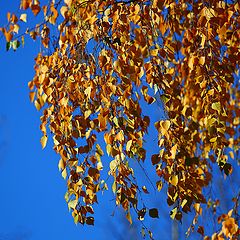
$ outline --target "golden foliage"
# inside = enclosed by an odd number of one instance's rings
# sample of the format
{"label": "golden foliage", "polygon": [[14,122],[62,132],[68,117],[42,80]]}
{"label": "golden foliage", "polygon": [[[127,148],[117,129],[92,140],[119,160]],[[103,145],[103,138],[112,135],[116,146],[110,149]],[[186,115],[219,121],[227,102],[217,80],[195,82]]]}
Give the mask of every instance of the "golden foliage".
{"label": "golden foliage", "polygon": [[[47,140],[46,126],[53,132],[54,149],[61,157],[59,167],[68,185],[67,199],[69,208],[73,210],[74,222],[94,224],[92,205],[98,201],[97,192],[104,189],[101,184],[101,172],[106,166],[102,162],[104,144],[100,146],[99,132],[103,132],[106,145],[106,151],[111,158],[109,175],[114,179],[113,190],[116,197],[116,204],[122,206],[130,223],[132,219],[130,212],[131,207],[137,208],[139,187],[134,182],[134,170],[130,166],[134,157],[140,162],[145,160],[147,150],[144,146],[143,142],[150,126],[151,117],[143,114],[141,100],[153,105],[158,94],[162,100],[166,114],[165,118],[153,123],[158,134],[159,152],[152,155],[151,160],[159,179],[156,184],[158,191],[162,189],[163,184],[168,185],[167,198],[169,206],[174,205],[171,215],[172,219],[182,220],[182,211],[188,212],[193,205],[207,203],[202,189],[210,184],[212,178],[210,169],[212,164],[218,164],[221,170],[228,176],[233,170],[225,155],[230,151],[231,158],[236,157],[238,139],[236,133],[239,122],[239,85],[233,80],[239,70],[239,23],[237,18],[239,10],[239,2],[229,4],[223,1],[213,1],[208,5],[200,1],[187,2],[182,0],[149,1],[145,0],[133,1],[84,1],[76,0],[54,1],[48,6],[40,6],[39,1],[21,0],[21,6],[23,10],[30,8],[35,16],[44,12],[44,21],[26,33],[34,39],[40,38],[44,47],[54,49],[50,54],[39,53],[35,60],[35,76],[29,84],[30,98],[38,110],[43,109],[41,120],[41,129],[43,133],[41,143],[44,148]],[[17,35],[13,27],[19,21],[15,15],[8,14],[9,27],[1,29],[8,43]],[[222,232],[227,238],[235,234],[238,228],[233,217],[224,220],[222,224]],[[49,42],[56,26],[57,40],[52,47]],[[152,209],[150,215],[154,217],[158,216],[157,209]],[[199,225],[198,232],[203,235],[205,229]],[[21,14],[20,20],[26,22],[26,14]],[[144,217],[145,213],[138,211],[139,219]],[[195,210],[198,217],[200,211],[198,206]],[[142,190],[148,193],[145,185]]]}

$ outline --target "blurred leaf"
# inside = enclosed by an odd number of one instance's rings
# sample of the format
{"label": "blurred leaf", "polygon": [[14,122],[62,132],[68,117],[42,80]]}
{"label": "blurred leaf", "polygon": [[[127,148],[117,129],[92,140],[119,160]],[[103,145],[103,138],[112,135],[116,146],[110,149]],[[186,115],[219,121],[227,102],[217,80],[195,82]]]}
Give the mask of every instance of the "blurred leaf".
{"label": "blurred leaf", "polygon": [[156,208],[151,208],[153,209],[149,209],[149,216],[153,218],[159,218],[158,211],[158,209]]}
{"label": "blurred leaf", "polygon": [[69,210],[70,208],[75,209],[78,202],[78,201],[76,198],[75,200],[71,200],[68,204]]}
{"label": "blurred leaf", "polygon": [[138,219],[141,221],[145,220],[144,219],[144,217],[146,213],[146,208],[145,207],[143,208],[142,209],[138,211]]}
{"label": "blurred leaf", "polygon": [[8,51],[11,47],[12,46],[11,42],[7,42],[6,45],[6,50]]}
{"label": "blurred leaf", "polygon": [[42,136],[41,141],[42,148],[44,149],[46,146],[48,138],[47,135],[43,135],[45,136]]}
{"label": "blurred leaf", "polygon": [[126,216],[126,217],[130,224],[131,226],[132,224],[132,219],[129,209]]}
{"label": "blurred leaf", "polygon": [[90,225],[94,225],[94,218],[92,217],[87,217],[86,220],[86,224]]}
{"label": "blurred leaf", "polygon": [[12,47],[15,52],[17,49],[18,47],[19,49],[20,43],[18,40],[14,40],[12,43]]}
{"label": "blurred leaf", "polygon": [[142,189],[144,193],[149,194],[148,190],[147,190],[146,186],[143,186]]}
{"label": "blurred leaf", "polygon": [[27,14],[23,13],[25,14],[21,14],[20,16],[20,20],[24,22],[27,22]]}

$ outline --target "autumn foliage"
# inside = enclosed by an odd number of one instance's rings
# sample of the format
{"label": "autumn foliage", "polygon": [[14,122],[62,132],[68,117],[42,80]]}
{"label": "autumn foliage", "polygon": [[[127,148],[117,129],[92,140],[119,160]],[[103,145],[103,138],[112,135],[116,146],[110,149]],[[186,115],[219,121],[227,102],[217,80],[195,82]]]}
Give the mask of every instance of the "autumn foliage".
{"label": "autumn foliage", "polygon": [[[239,96],[239,1],[222,1],[216,0],[200,1],[167,0],[91,1],[77,0],[53,1],[48,5],[40,5],[39,1],[21,0],[21,15],[7,14],[8,25],[0,29],[6,38],[7,48],[16,50],[23,42],[27,34],[34,39],[40,39],[43,47],[35,59],[35,75],[29,83],[30,97],[38,110],[42,109],[41,128],[43,135],[41,142],[44,149],[49,135],[53,135],[54,149],[60,156],[59,168],[67,183],[68,189],[65,197],[76,223],[94,225],[94,205],[100,200],[97,192],[107,190],[107,186],[102,177],[102,170],[106,170],[113,180],[112,190],[116,198],[116,205],[121,205],[126,212],[127,220],[132,221],[131,214],[142,221],[146,211],[139,206],[138,192],[148,193],[147,189],[135,183],[134,169],[130,166],[132,161],[149,162],[155,166],[158,180],[155,184],[159,192],[163,186],[167,186],[166,200],[171,209],[171,218],[181,221],[183,212],[196,211],[192,227],[197,223],[197,219],[202,213],[202,208],[208,201],[202,190],[210,185],[213,175],[211,166],[218,165],[224,175],[229,176],[234,170],[232,166],[239,156]],[[237,213],[239,196],[235,198],[235,204],[230,212],[219,216],[218,220],[222,225],[220,230],[212,235],[212,239],[236,239],[240,231],[238,225]],[[154,104],[159,98],[166,114],[155,123],[142,106]],[[153,153],[143,145],[150,126],[154,126],[158,136],[158,151]],[[39,24],[32,27],[26,18],[32,15],[42,18]],[[154,208],[149,210],[150,217],[158,217],[158,210]],[[24,34],[19,36],[20,26],[30,25]],[[204,226],[195,229],[204,236]],[[109,162],[103,160],[107,153],[112,158]],[[148,151],[152,153],[151,159],[147,158]]]}

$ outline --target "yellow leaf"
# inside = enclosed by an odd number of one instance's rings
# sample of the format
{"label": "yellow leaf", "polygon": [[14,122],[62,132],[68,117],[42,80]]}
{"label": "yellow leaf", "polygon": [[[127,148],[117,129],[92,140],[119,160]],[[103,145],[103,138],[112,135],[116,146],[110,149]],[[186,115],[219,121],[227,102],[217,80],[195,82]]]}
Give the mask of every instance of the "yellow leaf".
{"label": "yellow leaf", "polygon": [[177,186],[178,182],[178,177],[176,174],[174,177],[173,175],[170,179],[170,183],[174,186]]}
{"label": "yellow leaf", "polygon": [[23,13],[25,14],[21,14],[20,19],[21,21],[26,22],[27,22],[27,14]]}
{"label": "yellow leaf", "polygon": [[156,182],[157,190],[160,191],[161,190],[163,185],[161,180],[160,180]]}
{"label": "yellow leaf", "polygon": [[234,155],[233,151],[230,151],[229,154],[232,159],[234,159]]}
{"label": "yellow leaf", "polygon": [[55,9],[54,4],[51,4],[50,11],[51,9],[52,14],[50,18],[49,17],[49,21],[51,24],[55,24],[56,20],[58,16],[58,11]]}
{"label": "yellow leaf", "polygon": [[59,141],[54,137],[56,136],[53,137],[54,145],[56,145],[56,146],[60,144]]}
{"label": "yellow leaf", "polygon": [[62,176],[65,180],[67,176],[67,172],[66,167],[62,172]]}
{"label": "yellow leaf", "polygon": [[118,120],[115,116],[113,119],[114,124],[118,127],[119,127]]}
{"label": "yellow leaf", "polygon": [[164,149],[163,147],[159,152],[159,156],[162,158],[165,150]]}
{"label": "yellow leaf", "polygon": [[92,128],[91,130],[91,128],[87,130],[89,131],[86,132],[85,138],[88,139],[91,133]]}
{"label": "yellow leaf", "polygon": [[72,2],[72,0],[64,0],[64,2],[69,8],[71,6]]}
{"label": "yellow leaf", "polygon": [[202,35],[201,44],[201,48],[204,48],[206,39],[206,37],[203,33]]}
{"label": "yellow leaf", "polygon": [[111,150],[112,148],[110,144],[107,144],[106,149],[108,155],[110,155],[111,154]]}
{"label": "yellow leaf", "polygon": [[181,204],[182,209],[185,205],[186,205],[187,201],[188,200],[184,199],[183,200]]}
{"label": "yellow leaf", "polygon": [[84,118],[87,119],[91,114],[91,110],[88,110],[84,112]]}
{"label": "yellow leaf", "polygon": [[126,151],[130,151],[131,146],[132,144],[132,140],[129,140],[126,145]]}
{"label": "yellow leaf", "polygon": [[120,141],[120,142],[124,141],[124,135],[123,130],[120,130],[117,134],[115,138],[115,139]]}
{"label": "yellow leaf", "polygon": [[161,121],[160,124],[161,127],[162,129],[164,135],[169,129],[170,127],[170,121],[168,120],[164,121]]}
{"label": "yellow leaf", "polygon": [[177,211],[177,207],[175,207],[171,210],[170,215],[170,217],[173,219],[175,219],[175,217],[177,213],[178,209]]}
{"label": "yellow leaf", "polygon": [[103,170],[103,167],[102,162],[98,162],[97,165],[97,169],[99,170]]}
{"label": "yellow leaf", "polygon": [[22,46],[24,47],[25,41],[24,36],[22,36],[21,39]]}
{"label": "yellow leaf", "polygon": [[193,56],[191,56],[188,61],[188,65],[191,70],[193,70],[194,62],[195,57]]}
{"label": "yellow leaf", "polygon": [[238,230],[238,224],[236,224],[236,222],[234,218],[230,217],[228,218],[224,221],[222,223],[222,230],[225,236],[229,238],[230,239],[232,239],[232,235],[236,234]]}
{"label": "yellow leaf", "polygon": [[34,103],[35,106],[38,111],[41,109],[41,106],[37,100],[35,100]]}
{"label": "yellow leaf", "polygon": [[214,137],[210,139],[210,142],[216,142],[217,138],[218,137]]}
{"label": "yellow leaf", "polygon": [[40,141],[41,141],[42,148],[45,148],[47,143],[48,138],[45,134],[44,137],[43,135]]}
{"label": "yellow leaf", "polygon": [[64,106],[65,108],[67,106],[68,102],[68,98],[66,97],[64,97],[60,100],[60,104]]}
{"label": "yellow leaf", "polygon": [[233,209],[232,209],[228,212],[228,216],[231,217],[233,212]]}
{"label": "yellow leaf", "polygon": [[159,147],[161,147],[162,146],[164,142],[164,138],[160,139],[159,143]]}
{"label": "yellow leaf", "polygon": [[117,184],[115,180],[112,185],[112,189],[113,193],[116,193]]}
{"label": "yellow leaf", "polygon": [[171,158],[174,159],[175,158],[178,145],[176,143],[171,149],[171,155],[172,153]]}
{"label": "yellow leaf", "polygon": [[70,201],[68,204],[69,210],[70,208],[75,209],[76,206],[78,202],[78,200],[77,199]]}
{"label": "yellow leaf", "polygon": [[118,161],[117,163],[116,159],[115,159],[111,161],[110,164],[110,170],[113,172],[115,172],[118,165]]}
{"label": "yellow leaf", "polygon": [[150,55],[153,56],[157,56],[158,54],[158,49],[154,49],[150,51]]}
{"label": "yellow leaf", "polygon": [[61,14],[63,17],[64,19],[66,16],[66,14],[68,10],[68,7],[64,6],[62,6],[60,10]]}
{"label": "yellow leaf", "polygon": [[91,92],[92,87],[90,86],[91,87],[87,87],[84,92],[87,96],[88,100],[90,98]]}
{"label": "yellow leaf", "polygon": [[205,56],[201,56],[199,59],[199,63],[202,65],[204,65],[205,61]]}
{"label": "yellow leaf", "polygon": [[14,31],[16,33],[18,33],[19,29],[19,25],[18,24],[14,24],[13,32]]}
{"label": "yellow leaf", "polygon": [[82,186],[83,184],[83,182],[81,178],[80,178],[76,184],[79,186]]}
{"label": "yellow leaf", "polygon": [[216,110],[216,112],[217,110],[219,114],[221,110],[221,106],[220,102],[215,102],[213,103],[212,104],[212,109]]}
{"label": "yellow leaf", "polygon": [[96,152],[101,156],[105,155],[104,154],[104,153],[99,144],[96,144]]}
{"label": "yellow leaf", "polygon": [[59,170],[63,170],[65,168],[65,164],[62,158],[61,160],[60,158],[58,166]]}
{"label": "yellow leaf", "polygon": [[77,166],[76,168],[76,172],[79,173],[80,172],[84,172],[84,170],[82,166]]}

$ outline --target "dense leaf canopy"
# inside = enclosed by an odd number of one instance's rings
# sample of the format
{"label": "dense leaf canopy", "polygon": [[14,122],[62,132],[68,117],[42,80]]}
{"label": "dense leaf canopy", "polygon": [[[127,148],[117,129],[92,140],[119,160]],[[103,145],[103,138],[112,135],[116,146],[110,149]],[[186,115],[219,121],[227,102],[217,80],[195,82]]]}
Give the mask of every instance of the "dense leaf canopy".
{"label": "dense leaf canopy", "polygon": [[[168,205],[172,206],[171,217],[181,221],[182,212],[196,211],[192,227],[197,223],[197,219],[202,213],[202,206],[208,202],[202,191],[212,182],[212,167],[217,164],[226,177],[231,174],[239,156],[239,47],[239,1],[199,0],[192,1],[174,0],[152,0],[106,1],[80,0],[50,1],[50,4],[42,5],[36,0],[22,0],[20,7],[22,11],[19,17],[11,13],[7,14],[8,25],[1,28],[7,43],[7,50],[11,49],[15,50],[23,43],[26,36],[41,40],[42,48],[35,60],[35,77],[29,82],[30,98],[38,110],[42,109],[41,128],[43,135],[41,142],[44,149],[51,131],[54,142],[54,150],[60,155],[59,168],[67,182],[68,189],[65,197],[76,223],[94,225],[94,204],[98,202],[98,192],[109,189],[101,176],[104,168],[113,179],[112,189],[116,198],[116,205],[121,205],[126,212],[127,219],[132,223],[132,213],[137,212],[138,220],[143,220],[147,210],[139,206],[139,191],[148,194],[147,188],[136,184],[134,170],[131,166],[131,161],[150,162],[155,166],[158,179],[156,186],[160,192],[163,185],[167,186],[166,198]],[[220,230],[213,234],[213,239],[236,238],[239,233],[237,207],[238,209],[239,194],[234,200],[233,209],[227,214],[221,215],[217,220],[222,224]],[[158,138],[157,144],[159,150],[155,153],[145,148],[144,141],[151,125],[155,128]],[[145,109],[156,101],[161,101],[165,115],[155,123]],[[158,218],[158,208],[148,209],[150,218]],[[40,20],[36,26],[31,26],[30,20],[32,13]],[[111,159],[108,163],[102,161],[107,153]],[[204,236],[204,226],[199,226],[198,232]],[[150,159],[146,157],[149,151],[151,155]]]}

